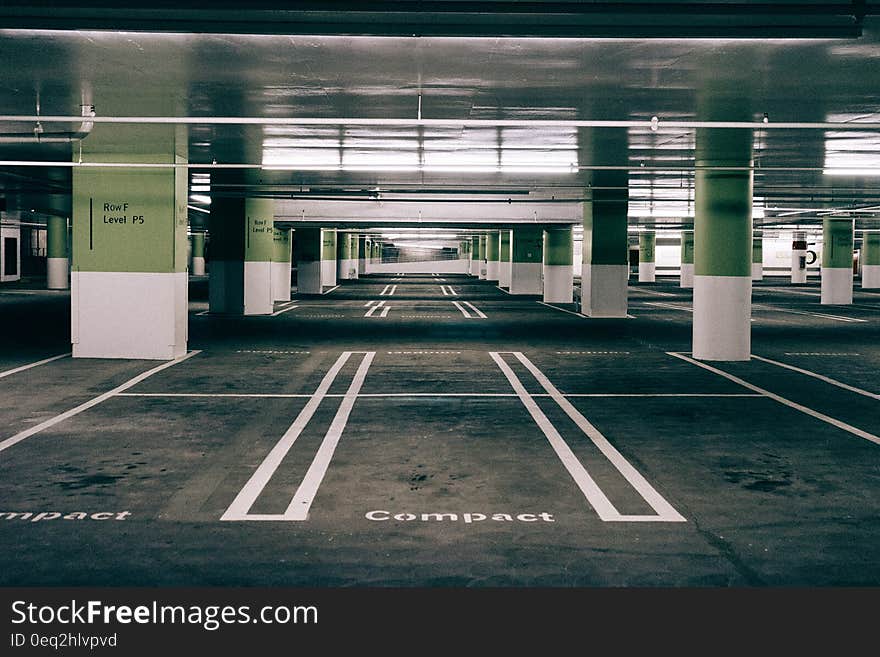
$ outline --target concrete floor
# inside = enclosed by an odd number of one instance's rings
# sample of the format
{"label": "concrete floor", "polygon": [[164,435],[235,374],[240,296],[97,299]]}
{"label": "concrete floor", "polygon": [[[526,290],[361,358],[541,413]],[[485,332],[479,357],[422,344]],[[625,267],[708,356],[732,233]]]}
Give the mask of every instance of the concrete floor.
{"label": "concrete floor", "polygon": [[[0,378],[0,585],[214,585],[637,586],[880,585],[880,453],[878,293],[857,291],[852,307],[821,307],[816,284],[793,287],[781,279],[755,284],[752,354],[775,361],[711,364],[715,372],[670,354],[690,352],[691,294],[669,281],[630,287],[630,320],[589,320],[467,277],[410,276],[349,281],[327,295],[297,298],[273,317],[208,316],[204,280],[193,281],[189,347],[200,352],[8,447],[3,442],[161,366],[160,362],[60,359]],[[68,294],[2,288],[0,295],[0,373],[69,350]],[[268,520],[221,520],[249,491],[243,513]],[[278,461],[264,464],[273,447]],[[308,507],[307,520],[291,519]]]}

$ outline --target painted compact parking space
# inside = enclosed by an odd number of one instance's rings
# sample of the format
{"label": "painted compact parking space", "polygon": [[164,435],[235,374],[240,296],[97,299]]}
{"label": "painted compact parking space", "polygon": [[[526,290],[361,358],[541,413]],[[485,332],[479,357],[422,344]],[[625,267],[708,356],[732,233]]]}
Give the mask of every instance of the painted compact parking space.
{"label": "painted compact parking space", "polygon": [[[877,445],[845,427],[877,435],[875,322],[837,322],[791,313],[775,313],[773,323],[754,322],[752,362],[699,365],[689,361],[691,313],[649,303],[690,306],[690,294],[667,285],[633,287],[630,319],[588,320],[572,309],[506,294],[488,282],[392,281],[393,277],[367,282],[345,282],[330,294],[277,303],[272,316],[240,317],[192,314],[191,355],[177,362],[83,360],[42,352],[2,380],[16,384],[1,403],[8,436],[38,429],[0,452],[0,548],[26,556],[4,565],[3,582],[205,583],[335,584],[686,584],[859,583],[880,578],[870,555],[880,516],[872,491],[878,484]],[[805,295],[802,302],[770,291],[766,305],[823,312]],[[64,568],[89,556],[100,558],[105,568]],[[171,559],[160,548],[179,545]]]}

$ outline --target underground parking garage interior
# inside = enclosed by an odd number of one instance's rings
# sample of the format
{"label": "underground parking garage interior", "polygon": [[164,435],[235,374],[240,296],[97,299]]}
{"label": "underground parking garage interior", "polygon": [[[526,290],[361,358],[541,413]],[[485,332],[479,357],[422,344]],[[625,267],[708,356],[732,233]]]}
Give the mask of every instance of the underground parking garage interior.
{"label": "underground parking garage interior", "polygon": [[860,2],[374,3],[184,3],[4,5],[0,8],[0,217],[0,586],[131,586],[522,588],[564,587],[633,588],[872,587],[880,578],[880,4]]}

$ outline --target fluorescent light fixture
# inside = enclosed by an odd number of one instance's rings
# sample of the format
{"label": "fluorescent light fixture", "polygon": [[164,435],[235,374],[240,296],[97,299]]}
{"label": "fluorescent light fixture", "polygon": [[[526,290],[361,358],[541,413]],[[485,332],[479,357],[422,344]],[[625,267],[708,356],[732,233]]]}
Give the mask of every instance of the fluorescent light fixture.
{"label": "fluorescent light fixture", "polygon": [[210,214],[210,210],[209,210],[191,205],[187,205],[187,208],[196,211],[208,214]]}
{"label": "fluorescent light fixture", "polygon": [[190,200],[195,203],[199,203],[209,205],[211,204],[211,197],[206,195],[194,194],[190,194]]}
{"label": "fluorescent light fixture", "polygon": [[211,192],[211,185],[197,185],[193,184],[195,185],[191,185],[190,190],[192,192]]}

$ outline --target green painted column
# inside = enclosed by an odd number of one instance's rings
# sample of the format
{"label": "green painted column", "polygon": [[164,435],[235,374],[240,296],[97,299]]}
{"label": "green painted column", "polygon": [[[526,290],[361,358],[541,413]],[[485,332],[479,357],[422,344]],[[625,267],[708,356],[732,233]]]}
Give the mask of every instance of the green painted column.
{"label": "green painted column", "polygon": [[480,267],[479,278],[484,281],[487,277],[487,235],[481,235],[479,239],[479,255]]}
{"label": "green painted column", "polygon": [[274,229],[273,240],[272,273],[272,295],[274,301],[289,301],[291,297],[291,229],[287,227],[280,227],[276,225]]}
{"label": "green painted column", "polygon": [[294,234],[294,243],[297,266],[297,292],[303,294],[322,294],[324,286],[322,280],[322,255],[324,247],[322,241],[322,230],[317,227],[296,227]]}
{"label": "green painted column", "polygon": [[587,191],[589,198],[583,205],[583,246],[581,292],[581,312],[592,317],[625,317],[627,313],[628,251],[627,215],[628,211],[628,178],[625,172],[596,172],[593,187]]}
{"label": "green painted column", "polygon": [[512,232],[509,228],[499,231],[499,255],[498,278],[500,287],[509,289],[511,285],[512,268],[511,249]]}
{"label": "green painted column", "polygon": [[66,217],[50,215],[47,220],[47,289],[69,289],[69,276],[68,231]]}
{"label": "green painted column", "polygon": [[470,242],[470,274],[475,277],[479,277],[480,273],[480,240],[479,236],[472,236]]}
{"label": "green painted column", "polygon": [[880,288],[880,231],[864,231],[861,256],[862,287],[867,289]]}
{"label": "green painted column", "polygon": [[693,318],[693,357],[702,360],[735,361],[750,360],[752,210],[752,131],[748,129],[698,128],[696,135],[695,213],[695,268]]}
{"label": "green painted column", "polygon": [[823,220],[823,244],[821,274],[821,304],[828,305],[853,304],[853,274],[854,224],[851,218],[836,218],[830,217]]}
{"label": "green painted column", "polygon": [[547,227],[543,232],[542,278],[543,302],[548,303],[573,303],[573,230],[571,225]]}
{"label": "green painted column", "polygon": [[[543,236],[544,232],[543,226],[529,225],[522,225],[514,228],[511,232],[509,292],[514,295],[540,295],[543,289],[542,278]],[[504,264],[502,261],[502,273]]]}
{"label": "green painted column", "polygon": [[752,245],[752,267],[751,272],[753,281],[759,281],[763,280],[763,231],[755,231],[753,236]]}
{"label": "green painted column", "polygon": [[694,232],[691,230],[682,230],[681,235],[681,252],[680,256],[681,260],[680,269],[680,287],[685,288],[693,288],[694,280]]}
{"label": "green painted column", "polygon": [[361,235],[357,237],[357,274],[359,278],[362,275],[366,274],[367,270],[368,242],[366,237]]}
{"label": "green painted column", "polygon": [[345,280],[349,280],[357,277],[356,247],[355,236],[347,232],[337,232],[337,269],[336,273],[337,281]]}
{"label": "green painted column", "polygon": [[[74,357],[153,359],[171,359],[187,353],[187,172],[185,167],[166,166],[153,168],[89,166],[72,169],[73,258],[71,276],[71,333]],[[82,145],[82,160],[89,163],[186,164],[187,140],[183,130],[165,126],[140,126],[112,132],[113,140],[105,139],[111,132],[97,129]],[[119,152],[119,133],[125,134],[126,152]]]}
{"label": "green painted column", "polygon": [[337,252],[337,233],[336,229],[321,229],[321,236],[322,249],[321,256],[321,284],[323,288],[336,286],[337,282],[337,266],[336,262]]}
{"label": "green painted column", "polygon": [[498,232],[492,232],[487,234],[486,239],[486,254],[487,272],[486,279],[495,282],[499,281],[500,255],[500,236]]}
{"label": "green painted column", "polygon": [[639,282],[655,282],[656,276],[656,262],[655,258],[656,236],[655,231],[643,231],[639,233]]}
{"label": "green painted column", "polygon": [[205,232],[196,232],[191,234],[190,238],[191,250],[191,261],[190,274],[197,276],[201,276],[205,275]]}

